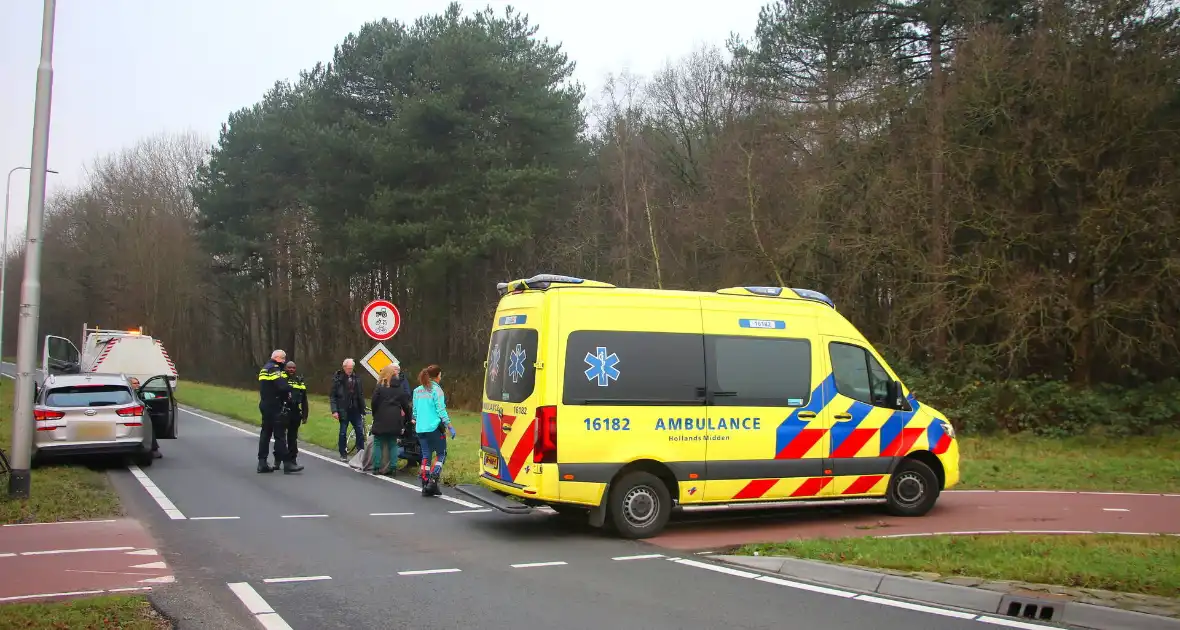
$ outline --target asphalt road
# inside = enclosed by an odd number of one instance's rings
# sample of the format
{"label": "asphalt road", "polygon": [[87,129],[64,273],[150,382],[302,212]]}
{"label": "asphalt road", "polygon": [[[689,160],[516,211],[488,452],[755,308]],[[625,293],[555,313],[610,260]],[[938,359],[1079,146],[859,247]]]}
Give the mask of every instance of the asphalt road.
{"label": "asphalt road", "polygon": [[149,527],[177,581],[153,592],[158,605],[185,628],[349,629],[364,627],[570,629],[800,628],[901,630],[986,628],[976,615],[877,598],[864,600],[715,565],[700,557],[609,537],[593,529],[565,526],[553,515],[512,516],[486,510],[460,499],[421,498],[412,478],[396,483],[364,475],[330,460],[301,455],[304,472],[293,475],[255,473],[257,437],[239,424],[208,414],[181,412],[180,439],[160,442],[165,457],[144,470],[153,490],[126,470],[110,473],[129,512]]}

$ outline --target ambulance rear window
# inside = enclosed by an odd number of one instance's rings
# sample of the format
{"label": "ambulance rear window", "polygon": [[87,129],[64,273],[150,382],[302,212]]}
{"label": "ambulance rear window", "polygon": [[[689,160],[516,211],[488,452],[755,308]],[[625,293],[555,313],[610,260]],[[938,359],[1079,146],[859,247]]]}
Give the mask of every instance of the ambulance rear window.
{"label": "ambulance rear window", "polygon": [[538,333],[535,329],[523,328],[507,328],[494,332],[490,341],[485,378],[485,395],[489,400],[513,403],[519,403],[531,396],[535,388],[535,363],[537,359]]}

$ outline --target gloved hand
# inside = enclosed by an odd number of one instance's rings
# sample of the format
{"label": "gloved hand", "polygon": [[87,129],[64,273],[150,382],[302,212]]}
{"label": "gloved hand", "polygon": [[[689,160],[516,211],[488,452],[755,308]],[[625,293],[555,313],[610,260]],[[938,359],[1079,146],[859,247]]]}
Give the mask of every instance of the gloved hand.
{"label": "gloved hand", "polygon": [[448,433],[449,431],[450,438],[454,439],[456,436],[456,432],[453,426],[449,424],[447,426]]}

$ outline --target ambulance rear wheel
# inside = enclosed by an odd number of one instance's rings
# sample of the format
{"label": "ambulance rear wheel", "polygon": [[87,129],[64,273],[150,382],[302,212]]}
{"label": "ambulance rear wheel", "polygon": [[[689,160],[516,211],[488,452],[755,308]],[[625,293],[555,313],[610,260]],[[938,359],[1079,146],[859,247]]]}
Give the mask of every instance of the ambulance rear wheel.
{"label": "ambulance rear wheel", "polygon": [[934,472],[924,462],[907,458],[898,465],[890,479],[886,495],[887,508],[890,513],[897,516],[921,516],[926,514],[934,505],[939,495],[938,479]]}
{"label": "ambulance rear wheel", "polygon": [[658,534],[665,526],[671,513],[672,503],[670,494],[664,483],[654,475],[643,471],[634,471],[624,475],[612,484],[609,504],[611,521],[619,535],[624,538],[635,539],[647,538]]}

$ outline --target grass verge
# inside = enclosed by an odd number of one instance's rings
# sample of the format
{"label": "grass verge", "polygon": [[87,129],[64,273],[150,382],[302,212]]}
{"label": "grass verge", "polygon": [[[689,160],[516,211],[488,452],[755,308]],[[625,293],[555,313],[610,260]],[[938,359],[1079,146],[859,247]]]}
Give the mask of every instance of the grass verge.
{"label": "grass verge", "polygon": [[[178,402],[213,413],[256,425],[262,424],[258,409],[258,392],[251,390],[245,390],[185,381],[178,386],[177,396]],[[478,475],[478,457],[480,433],[479,414],[451,410],[450,414],[458,436],[448,443],[448,455],[443,482],[449,484],[474,483]],[[309,396],[309,422],[300,429],[299,439],[336,452],[339,432],[339,423],[331,417],[327,396]],[[351,431],[347,443],[353,444]],[[371,416],[366,419],[366,425],[371,424]]]}
{"label": "grass verge", "polygon": [[164,630],[172,627],[170,622],[157,613],[143,596],[107,596],[84,599],[41,603],[7,604],[0,608],[0,630],[94,630],[116,628],[123,630]]}
{"label": "grass verge", "polygon": [[857,538],[821,539],[744,546],[737,552],[742,555],[789,556],[868,567],[1000,580],[1011,580],[1173,597],[1180,592],[1180,538],[1165,536],[1066,535],[1045,536],[994,535],[990,536],[953,536],[888,539]]}
{"label": "grass verge", "polygon": [[[32,473],[30,498],[23,500],[0,499],[0,523],[4,524],[94,519],[104,518],[121,513],[118,497],[103,472],[76,465],[61,464],[38,467]],[[12,429],[10,419],[12,406],[12,380],[4,379],[0,384],[0,447],[9,454]],[[7,484],[6,475],[2,483]]]}
{"label": "grass verge", "polygon": [[[961,437],[962,480],[957,489],[1053,489],[1139,492],[1180,492],[1180,433],[1160,436],[1111,439],[1097,436],[1058,439],[1028,436]],[[186,381],[179,387],[178,398],[186,404],[257,425],[259,421],[256,391],[230,388]],[[459,436],[449,447],[448,465],[444,476],[447,483],[472,483],[478,475],[477,456],[480,427],[478,413],[451,412]],[[335,452],[339,425],[330,415],[326,396],[312,396],[309,423],[300,430],[301,438]]]}
{"label": "grass verge", "polygon": [[1049,438],[1026,435],[1008,435],[961,438],[961,483],[956,489],[1059,489],[1072,490],[1180,493],[1180,434],[1173,432],[1155,436],[1113,438],[1099,435],[1062,438]]}

